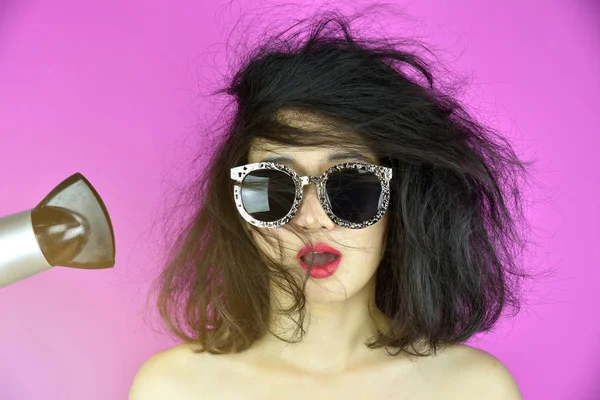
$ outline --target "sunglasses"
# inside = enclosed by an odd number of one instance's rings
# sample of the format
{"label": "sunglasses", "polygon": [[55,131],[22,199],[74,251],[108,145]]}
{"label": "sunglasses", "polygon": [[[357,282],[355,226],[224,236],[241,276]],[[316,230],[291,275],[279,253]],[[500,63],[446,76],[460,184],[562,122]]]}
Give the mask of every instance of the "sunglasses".
{"label": "sunglasses", "polygon": [[254,226],[265,228],[276,228],[284,225],[294,218],[302,202],[304,185],[316,184],[319,202],[329,218],[336,224],[344,228],[359,229],[368,227],[381,219],[388,207],[390,195],[389,181],[392,177],[392,168],[366,163],[355,162],[343,163],[333,166],[319,176],[301,176],[288,166],[271,162],[260,162],[231,168],[231,178],[234,182],[234,197],[237,210],[244,219]]}

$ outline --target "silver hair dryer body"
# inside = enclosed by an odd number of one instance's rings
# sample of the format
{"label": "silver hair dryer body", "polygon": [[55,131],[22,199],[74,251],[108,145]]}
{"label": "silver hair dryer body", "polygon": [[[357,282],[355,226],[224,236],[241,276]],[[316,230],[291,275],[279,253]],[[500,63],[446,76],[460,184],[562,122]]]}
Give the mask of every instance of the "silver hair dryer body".
{"label": "silver hair dryer body", "polygon": [[112,268],[115,263],[115,242],[112,224],[104,203],[96,191],[86,178],[78,172],[58,184],[35,208],[0,218],[0,288],[31,276],[56,266],[84,269],[97,269]]}

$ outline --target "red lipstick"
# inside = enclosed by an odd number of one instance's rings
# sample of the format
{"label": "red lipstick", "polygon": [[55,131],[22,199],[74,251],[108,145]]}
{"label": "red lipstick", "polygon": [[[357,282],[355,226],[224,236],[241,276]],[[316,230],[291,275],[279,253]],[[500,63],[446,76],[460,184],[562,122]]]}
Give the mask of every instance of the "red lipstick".
{"label": "red lipstick", "polygon": [[[324,243],[318,243],[314,245],[308,245],[299,250],[296,258],[300,266],[308,272],[309,264],[302,257],[311,255],[308,253],[329,253],[327,254],[317,254],[313,259],[313,265],[311,271],[310,276],[317,279],[322,279],[333,275],[336,271],[341,260],[341,253],[336,249]],[[332,260],[327,262],[322,260]]]}

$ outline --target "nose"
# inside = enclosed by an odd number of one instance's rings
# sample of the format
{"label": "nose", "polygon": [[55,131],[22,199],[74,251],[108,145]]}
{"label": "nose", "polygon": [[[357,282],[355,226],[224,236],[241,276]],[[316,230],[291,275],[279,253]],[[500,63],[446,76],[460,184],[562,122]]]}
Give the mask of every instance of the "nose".
{"label": "nose", "polygon": [[305,186],[300,207],[294,218],[297,225],[306,230],[315,229],[313,230],[321,229],[332,230],[335,226],[334,222],[329,218],[318,200],[317,187],[313,184],[309,184]]}

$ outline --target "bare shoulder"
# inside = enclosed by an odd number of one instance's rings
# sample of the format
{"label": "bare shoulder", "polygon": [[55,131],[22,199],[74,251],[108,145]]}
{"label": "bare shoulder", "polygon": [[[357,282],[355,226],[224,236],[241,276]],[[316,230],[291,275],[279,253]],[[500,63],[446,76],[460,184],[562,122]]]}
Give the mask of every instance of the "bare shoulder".
{"label": "bare shoulder", "polygon": [[184,393],[182,389],[184,387],[191,370],[198,370],[204,358],[205,354],[198,354],[194,353],[195,346],[189,344],[181,344],[158,352],[150,356],[140,367],[135,376],[130,389],[128,400],[132,400],[177,399],[184,399]]}
{"label": "bare shoulder", "polygon": [[458,399],[478,399],[485,398],[489,400],[521,400],[522,396],[515,380],[506,366],[494,356],[484,351],[467,345],[455,345],[444,350],[445,370],[442,386],[446,393],[452,393]]}

